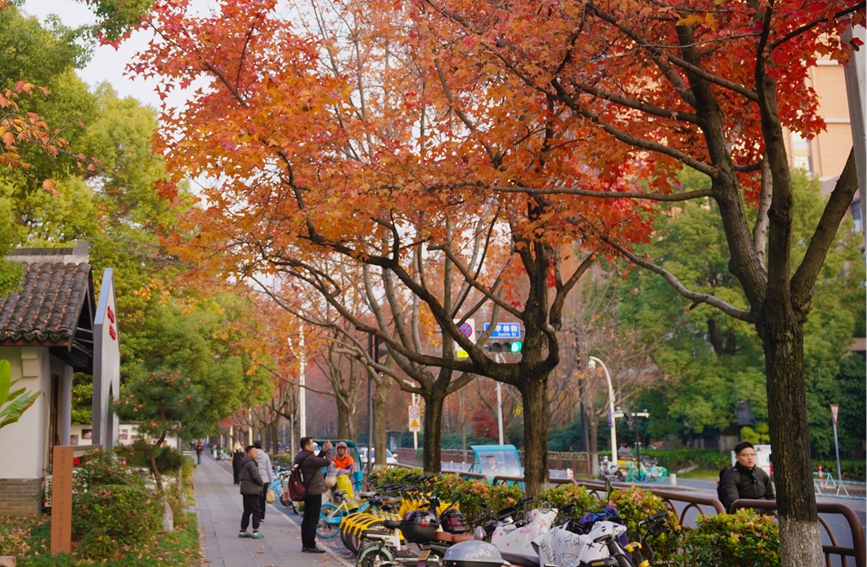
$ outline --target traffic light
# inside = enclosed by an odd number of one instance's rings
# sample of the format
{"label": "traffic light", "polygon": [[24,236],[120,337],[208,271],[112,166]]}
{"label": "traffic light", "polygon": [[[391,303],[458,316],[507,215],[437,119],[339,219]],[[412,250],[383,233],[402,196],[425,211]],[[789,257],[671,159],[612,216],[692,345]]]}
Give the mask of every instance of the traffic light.
{"label": "traffic light", "polygon": [[489,351],[496,353],[519,353],[522,349],[522,342],[519,340],[507,340],[497,339],[487,341],[484,348]]}

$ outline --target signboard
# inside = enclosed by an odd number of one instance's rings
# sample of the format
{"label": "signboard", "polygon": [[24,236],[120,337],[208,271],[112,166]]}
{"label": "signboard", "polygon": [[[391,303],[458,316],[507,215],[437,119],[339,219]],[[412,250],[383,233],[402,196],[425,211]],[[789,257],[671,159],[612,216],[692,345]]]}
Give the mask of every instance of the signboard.
{"label": "signboard", "polygon": [[420,407],[416,405],[409,405],[409,432],[420,432]]}
{"label": "signboard", "polygon": [[55,445],[53,449],[52,482],[51,495],[51,552],[54,554],[71,552],[72,477],[73,450],[71,446],[65,446]]}
{"label": "signboard", "polygon": [[93,444],[102,444],[104,448],[112,448],[117,442],[119,423],[115,414],[109,411],[109,399],[117,399],[120,387],[120,361],[119,338],[116,312],[113,273],[111,267],[104,270],[94,322],[94,359],[92,417],[93,432],[92,439]]}
{"label": "signboard", "polygon": [[[500,322],[502,323],[497,323],[493,331],[490,336],[491,339],[520,339],[522,331],[521,324],[514,322]],[[486,331],[490,328],[490,323],[484,323],[484,330]]]}
{"label": "signboard", "polygon": [[831,404],[830,406],[832,414],[833,422],[836,425],[838,422],[839,405],[835,404]]}
{"label": "signboard", "polygon": [[[475,324],[474,319],[467,319],[459,328],[462,334],[475,344],[476,339],[475,332]],[[460,359],[464,359],[468,358],[468,353],[463,349],[456,345],[456,356]]]}

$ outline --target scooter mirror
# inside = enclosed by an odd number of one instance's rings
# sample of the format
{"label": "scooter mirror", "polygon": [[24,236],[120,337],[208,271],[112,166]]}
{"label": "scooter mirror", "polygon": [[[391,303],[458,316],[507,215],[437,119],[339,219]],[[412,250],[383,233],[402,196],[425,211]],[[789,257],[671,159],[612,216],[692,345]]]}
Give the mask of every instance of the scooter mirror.
{"label": "scooter mirror", "polygon": [[473,535],[474,539],[482,541],[486,540],[487,535],[485,529],[481,526],[477,526],[474,530]]}

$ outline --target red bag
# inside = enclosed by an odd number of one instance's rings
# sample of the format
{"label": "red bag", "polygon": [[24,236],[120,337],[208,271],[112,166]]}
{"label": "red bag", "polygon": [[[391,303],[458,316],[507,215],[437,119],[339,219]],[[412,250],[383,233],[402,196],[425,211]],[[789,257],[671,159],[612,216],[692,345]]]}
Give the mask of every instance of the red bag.
{"label": "red bag", "polygon": [[288,492],[290,500],[296,502],[303,501],[309,482],[305,484],[300,468],[300,466],[307,457],[301,461],[302,462],[293,466],[288,477]]}

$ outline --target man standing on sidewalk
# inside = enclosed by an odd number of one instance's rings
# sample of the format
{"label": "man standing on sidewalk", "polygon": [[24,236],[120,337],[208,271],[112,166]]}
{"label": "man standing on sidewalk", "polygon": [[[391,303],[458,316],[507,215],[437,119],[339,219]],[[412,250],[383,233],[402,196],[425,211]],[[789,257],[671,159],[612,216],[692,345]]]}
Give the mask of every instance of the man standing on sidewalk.
{"label": "man standing on sidewalk", "polygon": [[262,440],[256,440],[253,445],[257,450],[257,465],[260,476],[264,484],[260,500],[260,522],[264,522],[266,509],[266,497],[267,491],[273,486],[273,473],[272,464],[269,455],[262,449]]}
{"label": "man standing on sidewalk", "polygon": [[[262,535],[258,531],[260,521],[259,498],[262,492],[263,481],[259,473],[256,461],[257,451],[255,447],[251,445],[246,447],[246,455],[241,461],[241,467],[239,476],[240,482],[240,490],[243,500],[243,510],[238,538],[250,537],[254,539],[262,539]],[[251,536],[246,532],[252,515],[252,522],[253,532]]]}
{"label": "man standing on sidewalk", "polygon": [[332,463],[329,453],[333,446],[329,440],[325,442],[318,456],[313,453],[313,440],[309,437],[302,437],[299,444],[301,449],[294,461],[299,467],[306,489],[304,500],[304,516],[301,529],[302,533],[302,552],[313,553],[325,553],[322,549],[316,546],[316,529],[319,519],[322,501],[322,495],[326,490],[324,475],[322,469]]}

